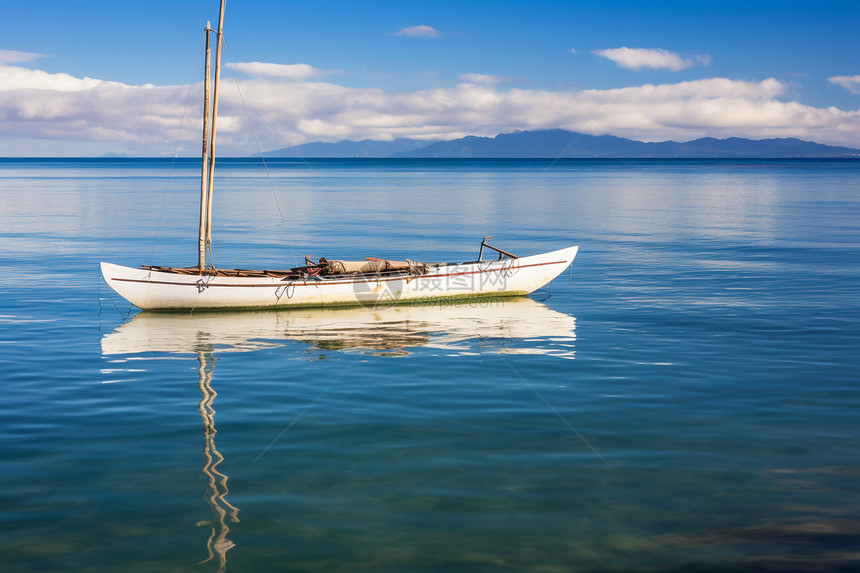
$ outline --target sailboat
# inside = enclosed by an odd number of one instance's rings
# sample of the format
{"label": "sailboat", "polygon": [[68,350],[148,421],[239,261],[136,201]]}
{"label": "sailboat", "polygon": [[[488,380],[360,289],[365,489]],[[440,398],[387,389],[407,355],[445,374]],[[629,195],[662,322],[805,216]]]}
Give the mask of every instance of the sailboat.
{"label": "sailboat", "polygon": [[[210,107],[211,27],[207,24],[206,31],[202,163],[197,266],[180,268],[149,265],[133,268],[100,262],[102,276],[111,289],[140,309],[169,311],[283,308],[326,306],[383,306],[410,301],[414,304],[452,299],[526,295],[546,285],[571,265],[579,247],[573,246],[542,254],[520,257],[489,244],[490,236],[482,239],[476,260],[457,263],[425,263],[411,260],[399,261],[370,257],[363,261],[330,260],[322,258],[316,261],[306,258],[303,265],[282,270],[219,269],[206,260],[206,250],[211,247],[211,221],[215,155],[214,150],[218,104],[225,0],[221,0],[216,37],[214,80]],[[498,256],[484,260],[485,249]]]}

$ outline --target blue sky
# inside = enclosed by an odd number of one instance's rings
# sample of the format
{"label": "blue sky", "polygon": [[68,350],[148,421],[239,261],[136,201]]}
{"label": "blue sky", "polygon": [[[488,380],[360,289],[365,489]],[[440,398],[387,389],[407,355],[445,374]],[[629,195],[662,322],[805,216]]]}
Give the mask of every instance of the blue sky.
{"label": "blue sky", "polygon": [[[247,155],[256,151],[243,109],[247,106],[264,150],[305,142],[406,137],[437,139],[556,127],[649,141],[694,139],[701,136],[794,137],[860,148],[860,2],[726,1],[645,2],[475,1],[396,2],[228,0],[224,30],[229,54],[218,146],[223,153]],[[217,19],[217,0],[145,1],[4,2],[0,24],[0,155],[171,155],[179,133],[179,153],[195,154],[200,66],[195,69],[203,24]],[[190,82],[193,104],[181,121]]]}

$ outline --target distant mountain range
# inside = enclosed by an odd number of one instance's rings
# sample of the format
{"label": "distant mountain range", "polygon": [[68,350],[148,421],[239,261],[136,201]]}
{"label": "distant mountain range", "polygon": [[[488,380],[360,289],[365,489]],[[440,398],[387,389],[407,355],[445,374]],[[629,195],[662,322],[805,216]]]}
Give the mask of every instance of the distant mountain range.
{"label": "distant mountain range", "polygon": [[703,138],[683,143],[671,141],[647,143],[609,135],[595,136],[561,130],[542,130],[517,132],[489,137],[469,136],[455,140],[432,142],[404,139],[389,141],[342,141],[335,143],[309,143],[267,152],[265,157],[294,157],[457,158],[771,158],[860,157],[860,149],[826,145],[792,138],[755,140],[740,138],[717,139]]}
{"label": "distant mountain range", "polygon": [[264,157],[315,157],[319,158],[328,157],[367,157],[386,158],[395,156],[400,153],[411,152],[427,146],[432,142],[407,139],[397,139],[392,141],[379,141],[371,140],[353,141],[345,140],[335,143],[313,142],[280,149],[264,153]]}

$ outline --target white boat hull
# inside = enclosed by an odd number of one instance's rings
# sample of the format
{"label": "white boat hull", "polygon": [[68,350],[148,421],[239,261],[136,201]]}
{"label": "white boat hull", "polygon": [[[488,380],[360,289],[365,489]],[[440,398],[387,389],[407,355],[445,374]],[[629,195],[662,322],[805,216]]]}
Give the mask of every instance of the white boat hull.
{"label": "white boat hull", "polygon": [[431,266],[426,274],[417,275],[404,273],[398,275],[321,277],[301,279],[273,277],[238,277],[187,275],[140,268],[132,268],[101,262],[101,270],[107,285],[139,309],[152,310],[242,309],[332,306],[381,306],[410,301],[428,301],[453,297],[474,297],[526,295],[547,284],[561,273],[572,263],[579,247],[575,246],[551,252],[522,258]]}

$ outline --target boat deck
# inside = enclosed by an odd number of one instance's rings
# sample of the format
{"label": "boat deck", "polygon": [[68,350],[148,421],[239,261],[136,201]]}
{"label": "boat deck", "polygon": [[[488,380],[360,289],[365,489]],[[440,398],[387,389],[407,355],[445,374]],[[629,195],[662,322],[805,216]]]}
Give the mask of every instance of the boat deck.
{"label": "boat deck", "polygon": [[317,266],[298,267],[284,270],[219,269],[212,268],[201,271],[196,267],[170,267],[154,265],[141,265],[141,268],[153,271],[181,275],[232,277],[245,277],[254,278],[271,277],[285,279],[302,279],[312,277],[324,277],[329,278],[366,276],[371,277],[380,277],[397,276],[406,274],[419,275],[426,274],[429,268],[436,268],[460,263],[432,263],[423,265],[420,271],[404,269],[381,270],[365,272],[333,273]]}

